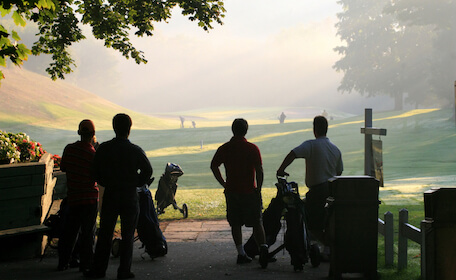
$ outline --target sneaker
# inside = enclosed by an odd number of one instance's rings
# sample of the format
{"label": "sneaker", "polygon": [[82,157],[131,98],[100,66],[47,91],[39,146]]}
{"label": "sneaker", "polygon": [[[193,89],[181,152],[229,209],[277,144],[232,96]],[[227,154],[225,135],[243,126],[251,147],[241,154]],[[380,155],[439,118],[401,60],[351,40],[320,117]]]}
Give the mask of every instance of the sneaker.
{"label": "sneaker", "polygon": [[241,264],[250,263],[252,260],[252,258],[251,258],[246,255],[238,255],[237,260],[237,264]]}
{"label": "sneaker", "polygon": [[259,260],[260,265],[262,268],[266,268],[268,264],[269,260],[269,256],[268,247],[266,244],[262,244],[260,247],[260,251]]}

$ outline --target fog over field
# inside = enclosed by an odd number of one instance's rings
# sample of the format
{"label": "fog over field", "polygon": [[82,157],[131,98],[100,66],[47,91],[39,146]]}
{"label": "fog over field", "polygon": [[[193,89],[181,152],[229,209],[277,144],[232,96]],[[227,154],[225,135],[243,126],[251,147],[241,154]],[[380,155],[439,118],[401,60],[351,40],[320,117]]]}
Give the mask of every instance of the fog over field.
{"label": "fog over field", "polygon": [[[272,107],[317,107],[322,109],[343,111],[352,114],[362,114],[365,107],[370,107],[377,111],[441,107],[448,107],[454,103],[454,81],[456,77],[456,23],[453,16],[456,4],[449,0],[439,0],[434,3],[407,0],[319,1],[286,0],[279,2],[270,0],[224,1],[226,11],[223,25],[213,24],[214,29],[206,32],[182,15],[179,8],[173,9],[171,19],[167,22],[154,23],[154,35],[150,37],[136,38],[131,30],[131,41],[142,52],[149,63],[137,65],[132,59],[128,60],[114,50],[105,48],[102,42],[93,38],[89,27],[81,25],[87,39],[72,46],[70,51],[78,67],[64,80],[126,108],[148,114],[189,111],[207,108]],[[50,61],[49,56],[29,57],[24,68],[43,74]],[[30,22],[25,29],[17,28],[24,42],[30,47],[36,40],[36,27]],[[6,18],[2,18],[2,24],[15,25]]]}
{"label": "fog over field", "polygon": [[[287,106],[334,108],[351,113],[362,113],[364,107],[373,107],[377,110],[392,109],[392,100],[387,97],[365,99],[356,94],[343,94],[336,91],[342,76],[331,68],[340,56],[332,49],[342,43],[336,36],[336,13],[341,12],[341,7],[334,1],[311,2],[298,0],[288,0],[283,2],[259,0],[243,1],[225,1],[226,13],[223,26],[214,25],[214,29],[206,32],[180,14],[177,8],[169,23],[156,24],[154,36],[147,38],[134,38],[133,42],[145,55],[148,60],[147,65],[136,65],[133,60],[127,60],[112,49],[106,49],[101,41],[97,41],[87,32],[89,38],[71,48],[78,67],[65,80],[115,103],[133,110],[145,113],[174,112],[218,106],[238,107]],[[44,73],[46,56],[31,57],[24,67]]]}

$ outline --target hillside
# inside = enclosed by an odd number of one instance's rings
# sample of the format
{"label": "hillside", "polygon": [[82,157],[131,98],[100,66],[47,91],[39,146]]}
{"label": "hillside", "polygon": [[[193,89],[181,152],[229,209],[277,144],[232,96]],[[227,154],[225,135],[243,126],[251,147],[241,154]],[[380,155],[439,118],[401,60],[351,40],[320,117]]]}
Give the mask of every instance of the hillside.
{"label": "hillside", "polygon": [[180,116],[184,117],[186,128],[192,127],[193,120],[197,127],[208,127],[229,126],[234,118],[242,117],[247,119],[251,125],[258,124],[278,124],[278,117],[283,111],[286,116],[286,122],[298,122],[307,121],[326,110],[331,118],[338,119],[352,117],[353,115],[327,108],[310,107],[306,108],[299,107],[235,108],[204,108],[197,110],[159,114],[146,115],[129,110],[102,98],[92,93],[60,80],[54,81],[47,77],[16,67],[3,69],[6,79],[2,80],[0,88],[0,105],[2,109],[0,113],[0,130],[19,131],[31,126],[74,130],[81,119],[88,118],[94,120],[98,130],[110,130],[112,116],[119,112],[125,112],[131,115],[134,122],[133,129],[175,129],[180,127]]}
{"label": "hillside", "polygon": [[23,124],[35,126],[73,130],[77,125],[81,119],[88,118],[95,121],[97,129],[111,129],[111,119],[116,113],[123,112],[130,114],[134,120],[134,128],[139,129],[165,129],[177,125],[167,119],[161,119],[136,113],[99,97],[94,94],[74,86],[63,81],[53,81],[47,77],[16,67],[2,69],[6,79],[3,80],[0,88],[0,106],[2,109],[0,113],[0,119],[1,123],[15,124],[20,127]]}

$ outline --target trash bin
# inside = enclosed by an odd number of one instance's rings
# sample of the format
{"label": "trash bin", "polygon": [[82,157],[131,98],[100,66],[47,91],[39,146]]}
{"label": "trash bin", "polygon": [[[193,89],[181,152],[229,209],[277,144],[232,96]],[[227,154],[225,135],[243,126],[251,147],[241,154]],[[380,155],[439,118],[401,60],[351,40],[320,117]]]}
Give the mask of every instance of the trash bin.
{"label": "trash bin", "polygon": [[437,188],[424,192],[425,219],[422,223],[422,231],[424,231],[424,238],[422,246],[422,276],[427,280],[450,279],[454,279],[456,274],[456,242],[456,188]]}
{"label": "trash bin", "polygon": [[378,235],[378,207],[379,181],[373,177],[367,176],[338,176],[329,180],[329,191],[330,195],[327,200],[328,219],[326,232],[330,247],[330,260],[329,279],[341,279],[343,273],[361,273],[368,279],[377,279],[377,257]]}

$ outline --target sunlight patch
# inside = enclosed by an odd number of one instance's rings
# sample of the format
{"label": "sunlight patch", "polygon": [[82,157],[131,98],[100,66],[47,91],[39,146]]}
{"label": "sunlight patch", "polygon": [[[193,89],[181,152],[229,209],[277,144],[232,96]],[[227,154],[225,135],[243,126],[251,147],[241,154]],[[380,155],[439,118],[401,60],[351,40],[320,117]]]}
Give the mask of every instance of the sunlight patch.
{"label": "sunlight patch", "polygon": [[385,182],[385,187],[380,189],[380,194],[381,200],[388,204],[395,205],[418,204],[424,202],[423,193],[428,190],[439,187],[450,188],[456,187],[456,175],[448,175],[450,176],[426,177],[410,178],[394,180]]}
{"label": "sunlight patch", "polygon": [[[195,145],[196,146],[177,146],[147,151],[146,152],[147,157],[156,157],[176,155],[187,154],[195,154],[204,152],[213,151],[220,147],[224,143],[216,143],[212,144],[207,144],[203,145],[203,147]],[[311,131],[311,129],[304,129],[300,130],[278,133],[273,133],[260,136],[249,139],[250,142],[255,143],[265,141],[275,137],[279,137],[293,134]]]}
{"label": "sunlight patch", "polygon": [[289,131],[290,132],[275,133],[267,134],[249,139],[249,141],[255,143],[265,141],[270,139],[271,138],[284,136],[293,134],[311,131],[311,129],[301,129],[303,130]]}
{"label": "sunlight patch", "polygon": [[374,120],[387,120],[391,119],[404,118],[413,116],[417,115],[422,114],[433,112],[438,110],[440,110],[435,108],[433,109],[418,109],[412,110],[396,116],[393,116]]}
{"label": "sunlight patch", "polygon": [[146,152],[147,157],[155,157],[168,156],[175,155],[190,154],[194,154],[211,151],[216,150],[219,146],[223,145],[220,143],[216,143],[212,144],[207,144],[202,147],[200,146],[178,146],[170,147],[159,149],[147,151]]}
{"label": "sunlight patch", "polygon": [[[413,110],[397,115],[384,118],[374,119],[374,121],[388,120],[392,119],[405,118],[427,113],[433,112],[441,109],[439,109],[433,108],[435,109],[417,109]],[[361,120],[357,121],[353,121],[330,125],[329,127],[332,128],[344,125],[358,124],[362,124],[366,121],[364,120]]]}

